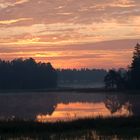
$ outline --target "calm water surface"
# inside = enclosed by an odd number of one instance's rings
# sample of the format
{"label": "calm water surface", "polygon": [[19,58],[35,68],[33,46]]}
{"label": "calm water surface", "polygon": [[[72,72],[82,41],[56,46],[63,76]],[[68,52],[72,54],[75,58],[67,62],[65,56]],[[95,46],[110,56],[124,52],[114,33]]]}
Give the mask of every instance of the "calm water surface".
{"label": "calm water surface", "polygon": [[96,93],[81,93],[69,92],[63,93],[58,92],[56,93],[6,93],[0,94],[0,119],[20,118],[21,119],[33,119],[41,122],[54,121],[59,121],[59,120],[63,121],[80,118],[87,117],[96,117],[101,116],[105,117],[112,116],[121,116],[140,115],[140,109],[139,111],[140,103],[140,95],[134,95],[116,94]]}

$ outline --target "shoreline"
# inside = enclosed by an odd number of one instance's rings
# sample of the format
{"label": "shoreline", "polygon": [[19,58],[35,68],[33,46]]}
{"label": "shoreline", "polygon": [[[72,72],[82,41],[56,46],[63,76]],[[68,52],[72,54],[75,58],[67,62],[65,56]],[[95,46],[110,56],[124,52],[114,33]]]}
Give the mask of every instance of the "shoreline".
{"label": "shoreline", "polygon": [[140,90],[123,90],[113,89],[97,88],[73,88],[59,87],[60,88],[45,89],[4,89],[0,90],[0,93],[7,93],[11,92],[20,93],[26,92],[25,93],[35,92],[36,93],[43,92],[41,93],[47,92],[45,93],[50,92],[59,92],[57,93],[62,92],[69,92],[86,93],[84,92],[89,93],[120,93],[121,95],[121,93],[125,94],[123,93],[129,94],[133,94],[131,93],[135,94],[139,94],[140,92]]}

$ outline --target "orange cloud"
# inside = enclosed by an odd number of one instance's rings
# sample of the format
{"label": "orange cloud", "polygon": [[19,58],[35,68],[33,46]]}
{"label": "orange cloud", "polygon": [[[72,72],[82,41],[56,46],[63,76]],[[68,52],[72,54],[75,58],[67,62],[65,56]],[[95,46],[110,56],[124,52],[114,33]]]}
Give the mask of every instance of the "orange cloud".
{"label": "orange cloud", "polygon": [[6,20],[0,20],[0,24],[8,25],[14,23],[22,21],[31,20],[31,18],[20,18],[18,19]]}

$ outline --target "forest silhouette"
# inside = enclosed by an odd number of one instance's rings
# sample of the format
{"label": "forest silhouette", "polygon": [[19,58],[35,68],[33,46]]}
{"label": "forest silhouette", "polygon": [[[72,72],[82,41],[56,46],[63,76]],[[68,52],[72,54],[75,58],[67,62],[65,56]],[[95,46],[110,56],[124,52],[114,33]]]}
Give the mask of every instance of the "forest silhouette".
{"label": "forest silhouette", "polygon": [[24,60],[21,58],[17,59],[15,59],[11,61],[8,61],[0,60],[0,89],[36,89],[49,88],[53,88],[57,86],[57,73],[50,63],[40,63],[42,62],[37,63],[33,58],[26,59]]}
{"label": "forest silhouette", "polygon": [[69,83],[67,84],[76,83],[99,83],[104,81],[105,85],[105,88],[110,89],[140,89],[140,44],[137,43],[134,49],[134,51],[131,65],[126,69],[120,69],[118,70],[112,69],[107,72],[106,70],[102,69],[86,69],[88,68],[76,70],[78,69],[54,69],[51,63],[47,63],[37,62],[32,58],[24,59],[20,58],[9,61],[3,60],[0,59],[0,89],[41,89],[56,88],[59,82],[60,83]]}
{"label": "forest silhouette", "polygon": [[42,89],[55,88],[60,84],[64,85],[66,83],[70,84],[83,83],[98,83],[102,82],[103,83],[104,76],[107,74],[106,70],[100,69],[54,69],[51,63],[40,63],[42,62],[37,63],[33,58],[24,59],[20,58],[10,61],[0,60],[0,89]]}
{"label": "forest silhouette", "polygon": [[133,56],[131,64],[128,68],[127,70],[122,69],[121,71],[121,69],[117,70],[112,69],[107,72],[109,73],[105,76],[104,80],[106,89],[107,88],[111,88],[122,89],[140,89],[140,44],[137,43],[134,49]]}

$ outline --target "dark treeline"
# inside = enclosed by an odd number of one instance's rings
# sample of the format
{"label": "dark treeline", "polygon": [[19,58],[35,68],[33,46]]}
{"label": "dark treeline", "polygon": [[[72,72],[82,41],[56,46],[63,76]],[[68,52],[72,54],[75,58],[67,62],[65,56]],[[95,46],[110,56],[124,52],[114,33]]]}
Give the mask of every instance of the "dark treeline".
{"label": "dark treeline", "polygon": [[0,60],[0,89],[38,89],[53,88],[57,86],[57,84],[64,86],[66,84],[70,85],[73,84],[78,87],[78,84],[83,86],[87,84],[99,83],[103,84],[104,78],[107,73],[107,71],[102,69],[59,69],[55,70],[50,63],[40,63],[42,62],[37,63],[33,58],[25,59],[20,58],[10,61]]}
{"label": "dark treeline", "polygon": [[58,83],[80,83],[78,84],[85,83],[100,83],[104,81],[104,78],[107,73],[107,71],[102,69],[63,69],[59,70],[59,69],[57,70],[58,76]]}
{"label": "dark treeline", "polygon": [[93,88],[95,84],[103,83],[104,81],[106,89],[107,88],[128,89],[140,89],[140,44],[137,44],[135,47],[131,64],[126,71],[126,69],[120,69],[118,70],[112,69],[107,72],[106,70],[102,69],[59,69],[55,70],[52,66],[51,63],[40,63],[42,62],[37,63],[33,58],[25,59],[24,60],[21,58],[10,61],[0,60],[0,89],[40,89],[53,88],[57,86],[57,83],[63,86],[64,84],[68,84],[68,85],[72,84],[76,85],[77,84],[84,86],[86,86],[86,84],[93,84]]}
{"label": "dark treeline", "polygon": [[135,45],[133,56],[131,65],[129,66],[127,70],[113,70],[115,69],[109,70],[109,71],[107,75],[105,76],[104,80],[106,88],[110,88],[125,89],[140,89],[140,44],[137,43],[136,47]]}
{"label": "dark treeline", "polygon": [[35,62],[35,60],[31,58],[27,59],[24,60],[20,58],[21,59],[15,59],[11,61],[8,61],[0,60],[0,89],[31,89],[48,88],[52,88],[57,86],[57,73],[50,63],[44,63],[38,62],[40,63]]}

